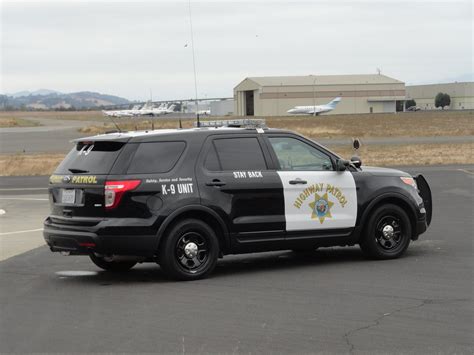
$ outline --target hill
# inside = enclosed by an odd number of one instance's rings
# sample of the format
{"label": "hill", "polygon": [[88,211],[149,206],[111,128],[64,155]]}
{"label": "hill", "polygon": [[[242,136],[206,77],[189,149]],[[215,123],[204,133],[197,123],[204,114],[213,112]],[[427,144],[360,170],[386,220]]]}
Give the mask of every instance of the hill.
{"label": "hill", "polygon": [[87,109],[100,108],[106,106],[123,105],[131,102],[124,98],[116,96],[87,91],[72,93],[63,93],[42,89],[35,92],[24,91],[10,95],[0,95],[0,109],[6,110],[25,109],[51,110],[58,109]]}

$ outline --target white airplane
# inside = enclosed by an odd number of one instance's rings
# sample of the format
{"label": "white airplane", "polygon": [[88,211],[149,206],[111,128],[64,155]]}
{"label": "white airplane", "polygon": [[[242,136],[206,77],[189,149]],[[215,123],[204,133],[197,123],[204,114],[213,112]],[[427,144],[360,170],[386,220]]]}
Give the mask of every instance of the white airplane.
{"label": "white airplane", "polygon": [[162,104],[157,108],[153,108],[151,109],[149,114],[147,115],[156,116],[164,115],[168,114],[173,113],[176,106],[175,104],[171,104],[168,108],[167,105],[168,104]]}
{"label": "white airplane", "polygon": [[293,108],[287,111],[287,113],[292,114],[318,115],[324,113],[334,110],[337,104],[341,101],[341,97],[337,97],[325,105],[307,106],[296,106]]}

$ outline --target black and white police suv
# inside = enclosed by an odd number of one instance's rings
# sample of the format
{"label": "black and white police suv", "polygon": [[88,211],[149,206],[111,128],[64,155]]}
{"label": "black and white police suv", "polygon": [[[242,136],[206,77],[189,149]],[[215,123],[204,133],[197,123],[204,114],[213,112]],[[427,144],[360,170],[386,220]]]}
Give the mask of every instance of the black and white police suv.
{"label": "black and white police suv", "polygon": [[88,255],[95,264],[104,270],[123,271],[131,268],[138,262],[157,262],[168,275],[176,279],[191,280],[205,277],[214,269],[218,258],[228,254],[281,250],[310,251],[318,247],[359,245],[365,254],[372,258],[387,259],[399,257],[405,252],[411,240],[416,240],[430,225],[432,205],[430,188],[422,175],[414,177],[402,171],[361,166],[360,162],[344,160],[324,147],[291,131],[265,128],[259,120],[201,122],[200,128],[113,133],[78,139],[75,146],[50,178],[49,191],[52,214],[44,221],[44,237],[51,251],[74,255]]}

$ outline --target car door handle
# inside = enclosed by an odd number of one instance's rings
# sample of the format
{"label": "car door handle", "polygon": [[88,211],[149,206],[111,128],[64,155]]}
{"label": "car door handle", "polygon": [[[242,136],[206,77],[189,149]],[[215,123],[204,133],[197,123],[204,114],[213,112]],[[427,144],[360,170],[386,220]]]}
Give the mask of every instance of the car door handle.
{"label": "car door handle", "polygon": [[206,185],[206,186],[210,186],[219,187],[226,185],[226,183],[221,181],[217,179],[212,180],[211,182],[207,182]]}
{"label": "car door handle", "polygon": [[307,182],[308,181],[304,180],[298,178],[294,180],[290,180],[289,183],[289,184],[293,185],[300,184],[307,184]]}

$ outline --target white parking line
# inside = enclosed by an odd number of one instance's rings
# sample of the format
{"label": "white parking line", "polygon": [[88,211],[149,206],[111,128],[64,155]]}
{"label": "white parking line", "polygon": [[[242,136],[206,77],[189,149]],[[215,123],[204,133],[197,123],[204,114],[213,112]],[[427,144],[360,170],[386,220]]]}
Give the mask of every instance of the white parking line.
{"label": "white parking line", "polygon": [[36,232],[41,231],[44,229],[42,228],[38,229],[26,230],[18,231],[8,232],[0,233],[0,237],[2,235],[19,234],[23,233]]}
{"label": "white parking line", "polygon": [[468,170],[462,169],[456,169],[459,171],[463,172],[467,174],[474,175],[474,172]]}
{"label": "white parking line", "polygon": [[49,201],[49,199],[33,198],[0,198],[0,200],[15,200],[32,201]]}

